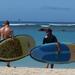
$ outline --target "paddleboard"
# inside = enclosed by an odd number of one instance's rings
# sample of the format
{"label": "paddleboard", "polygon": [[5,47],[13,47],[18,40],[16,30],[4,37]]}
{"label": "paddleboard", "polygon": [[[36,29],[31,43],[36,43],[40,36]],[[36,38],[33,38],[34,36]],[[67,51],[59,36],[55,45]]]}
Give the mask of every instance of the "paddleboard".
{"label": "paddleboard", "polygon": [[75,44],[69,43],[70,44],[61,43],[60,46],[60,52],[58,55],[58,49],[56,45],[58,43],[48,43],[50,44],[46,44],[38,46],[32,49],[31,52],[30,56],[34,59],[41,62],[52,64],[63,64],[68,63],[75,62]]}
{"label": "paddleboard", "polygon": [[14,36],[14,38],[10,38],[2,41],[0,43],[0,61],[5,61],[5,62],[18,60],[28,55],[30,51],[30,49],[34,47],[35,46],[35,42],[33,38],[31,36],[27,35],[16,35],[18,36]]}

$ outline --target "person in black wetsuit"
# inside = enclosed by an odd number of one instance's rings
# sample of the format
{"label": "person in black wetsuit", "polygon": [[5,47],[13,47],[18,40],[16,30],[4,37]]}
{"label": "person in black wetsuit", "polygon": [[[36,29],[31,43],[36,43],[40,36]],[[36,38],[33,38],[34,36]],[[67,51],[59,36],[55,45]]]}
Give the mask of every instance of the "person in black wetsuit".
{"label": "person in black wetsuit", "polygon": [[[49,28],[45,30],[47,34],[44,38],[43,40],[43,44],[50,43],[52,43],[56,42],[57,44],[58,52],[59,54],[60,48],[59,43],[55,35],[52,34],[52,29]],[[54,66],[54,64],[51,64],[51,68],[55,67]],[[49,62],[46,67],[47,69],[49,66]]]}

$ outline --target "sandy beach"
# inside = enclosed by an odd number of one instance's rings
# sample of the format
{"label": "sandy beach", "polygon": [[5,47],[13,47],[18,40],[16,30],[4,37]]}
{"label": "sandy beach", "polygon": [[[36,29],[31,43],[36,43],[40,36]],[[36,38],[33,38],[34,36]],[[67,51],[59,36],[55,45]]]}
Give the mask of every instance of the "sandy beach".
{"label": "sandy beach", "polygon": [[9,67],[11,68],[5,67],[0,67],[0,75],[67,75],[65,74],[70,75],[75,75],[75,69],[53,69],[39,68],[34,68],[20,67],[15,67],[17,68]]}

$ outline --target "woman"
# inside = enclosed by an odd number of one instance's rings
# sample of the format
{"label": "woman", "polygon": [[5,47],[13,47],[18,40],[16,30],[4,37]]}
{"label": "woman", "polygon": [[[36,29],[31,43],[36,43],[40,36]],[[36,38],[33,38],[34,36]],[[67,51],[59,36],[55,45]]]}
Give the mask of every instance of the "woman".
{"label": "woman", "polygon": [[[52,30],[53,29],[47,28],[46,29],[44,28],[43,28],[38,31],[45,31],[46,33],[46,35],[43,40],[43,44],[50,43],[57,43],[58,53],[59,55],[60,51],[60,44],[57,39],[55,35],[53,35]],[[55,67],[54,66],[54,64],[51,64],[51,68]],[[49,66],[49,64],[47,64],[46,68],[50,67]]]}

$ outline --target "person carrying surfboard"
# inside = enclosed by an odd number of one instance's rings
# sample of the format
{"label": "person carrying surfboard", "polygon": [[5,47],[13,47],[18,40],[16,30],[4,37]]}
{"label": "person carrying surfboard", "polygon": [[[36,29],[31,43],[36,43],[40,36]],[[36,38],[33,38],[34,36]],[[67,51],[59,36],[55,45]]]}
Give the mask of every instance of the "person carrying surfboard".
{"label": "person carrying surfboard", "polygon": [[1,40],[8,39],[6,38],[11,38],[12,36],[13,31],[9,25],[9,21],[4,21],[3,25],[4,26],[0,28],[0,32]]}
{"label": "person carrying surfboard", "polygon": [[[46,35],[43,40],[43,44],[50,43],[55,43],[56,41],[58,50],[57,52],[59,56],[60,50],[60,44],[57,39],[55,35],[53,35],[52,30],[51,28],[42,28],[38,31],[45,31],[46,33]],[[54,64],[51,64],[51,68],[55,67],[54,66]],[[49,66],[49,64],[47,64],[46,68],[50,67]]]}
{"label": "person carrying surfboard", "polygon": [[[10,26],[9,23],[9,21],[7,20],[5,21],[4,21],[3,25],[0,29],[0,41],[10,38],[12,38],[13,31]],[[7,62],[7,66],[10,67],[10,62]]]}

